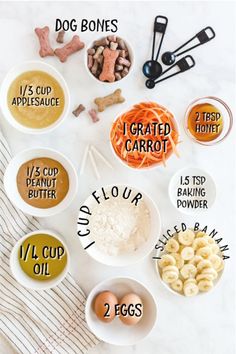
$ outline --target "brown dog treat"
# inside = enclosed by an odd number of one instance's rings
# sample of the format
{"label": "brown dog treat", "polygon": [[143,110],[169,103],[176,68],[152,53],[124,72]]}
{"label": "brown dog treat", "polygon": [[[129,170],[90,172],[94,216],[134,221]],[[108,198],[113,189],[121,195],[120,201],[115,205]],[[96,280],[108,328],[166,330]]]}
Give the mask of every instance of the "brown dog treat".
{"label": "brown dog treat", "polygon": [[105,38],[107,37],[103,38],[100,40],[95,41],[93,44],[93,45],[97,47],[102,46],[108,46],[109,44],[109,42],[107,38]]}
{"label": "brown dog treat", "polygon": [[110,42],[110,49],[112,50],[116,50],[118,46],[118,43],[114,42]]}
{"label": "brown dog treat", "polygon": [[120,50],[119,52],[119,56],[123,58],[127,57],[126,56],[126,51],[124,50]]}
{"label": "brown dog treat", "polygon": [[102,67],[104,59],[103,55],[100,55],[97,59],[98,62]]}
{"label": "brown dog treat", "polygon": [[64,43],[64,38],[65,32],[66,31],[62,30],[60,32],[59,30],[56,40],[57,43]]}
{"label": "brown dog treat", "polygon": [[91,69],[91,72],[95,75],[97,73],[98,67],[98,61],[96,60],[94,60],[93,65]]}
{"label": "brown dog treat", "polygon": [[103,52],[104,59],[103,68],[101,73],[99,77],[100,80],[103,81],[114,82],[115,80],[114,69],[116,60],[120,52],[115,50],[115,51],[108,48],[105,48]]}
{"label": "brown dog treat", "polygon": [[121,73],[121,77],[123,78],[124,77],[128,74],[129,70],[126,66]]}
{"label": "brown dog treat", "polygon": [[96,110],[94,109],[90,109],[88,112],[88,113],[90,116],[93,122],[95,123],[99,121],[99,118]]}
{"label": "brown dog treat", "polygon": [[117,41],[117,37],[114,35],[110,35],[106,38],[111,42],[116,42]]}
{"label": "brown dog treat", "polygon": [[96,52],[93,57],[94,59],[98,59],[99,56],[103,53],[104,47],[103,46],[99,46],[96,51]]}
{"label": "brown dog treat", "polygon": [[35,28],[35,32],[39,40],[40,46],[39,54],[41,57],[52,56],[54,55],[54,53],[49,42],[49,28],[50,27],[46,26],[42,28]]}
{"label": "brown dog treat", "polygon": [[88,54],[90,55],[94,55],[95,53],[95,49],[93,48],[89,48],[87,51]]}
{"label": "brown dog treat", "polygon": [[115,75],[116,80],[118,81],[122,79],[122,77],[120,73],[118,72],[116,72]]}
{"label": "brown dog treat", "polygon": [[88,63],[87,64],[89,69],[91,69],[93,65],[93,59],[92,55],[88,55]]}
{"label": "brown dog treat", "polygon": [[105,108],[114,104],[121,103],[125,101],[125,100],[121,95],[121,89],[117,89],[111,94],[104,97],[100,97],[95,99],[94,102],[97,105],[98,109],[99,112],[103,112],[105,109]]}
{"label": "brown dog treat", "polygon": [[82,104],[78,104],[80,105],[72,112],[75,117],[78,117],[82,111],[83,112],[85,109],[85,108]]}
{"label": "brown dog treat", "polygon": [[115,71],[118,72],[123,70],[125,68],[121,65],[115,65]]}
{"label": "brown dog treat", "polygon": [[71,41],[67,43],[64,47],[60,48],[58,48],[54,51],[55,55],[59,58],[61,62],[65,62],[70,55],[84,48],[84,43],[80,40],[79,36],[75,35],[74,35]]}
{"label": "brown dog treat", "polygon": [[127,60],[127,59],[120,57],[119,57],[117,61],[118,64],[121,65],[128,67],[132,66],[131,65],[130,61]]}
{"label": "brown dog treat", "polygon": [[123,39],[119,38],[117,38],[117,41],[119,49],[126,50],[127,49],[125,43]]}

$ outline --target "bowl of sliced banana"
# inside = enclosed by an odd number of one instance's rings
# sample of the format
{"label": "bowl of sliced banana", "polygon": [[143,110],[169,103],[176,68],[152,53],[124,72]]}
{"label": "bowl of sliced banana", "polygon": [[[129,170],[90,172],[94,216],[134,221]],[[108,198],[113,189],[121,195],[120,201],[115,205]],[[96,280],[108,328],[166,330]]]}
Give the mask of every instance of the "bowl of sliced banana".
{"label": "bowl of sliced banana", "polygon": [[185,229],[187,230],[176,233],[167,241],[165,246],[158,252],[157,257],[159,258],[156,263],[156,270],[162,282],[172,293],[183,296],[190,297],[200,294],[206,293],[213,289],[219,281],[222,275],[224,268],[224,264],[223,255],[218,244],[213,237],[202,231],[194,231],[191,229]]}

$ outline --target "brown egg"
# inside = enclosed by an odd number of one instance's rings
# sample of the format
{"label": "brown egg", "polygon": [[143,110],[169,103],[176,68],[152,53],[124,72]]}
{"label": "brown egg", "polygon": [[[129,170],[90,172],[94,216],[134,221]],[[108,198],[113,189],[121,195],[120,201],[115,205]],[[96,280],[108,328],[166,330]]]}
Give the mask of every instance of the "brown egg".
{"label": "brown egg", "polygon": [[94,311],[96,315],[101,321],[109,323],[110,322],[114,319],[115,315],[115,305],[119,303],[117,298],[112,292],[108,291],[103,291],[96,296],[94,303]]}
{"label": "brown egg", "polygon": [[143,314],[143,306],[141,298],[136,294],[134,293],[129,293],[124,296],[120,301],[120,317],[119,317],[122,322],[127,325],[134,325],[138,323],[141,319]]}

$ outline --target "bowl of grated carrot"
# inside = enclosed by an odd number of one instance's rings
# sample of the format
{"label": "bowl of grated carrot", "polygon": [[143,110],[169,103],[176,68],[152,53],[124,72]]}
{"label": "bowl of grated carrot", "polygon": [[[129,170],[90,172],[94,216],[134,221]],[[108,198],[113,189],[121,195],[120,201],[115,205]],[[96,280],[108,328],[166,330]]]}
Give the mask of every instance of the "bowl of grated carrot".
{"label": "bowl of grated carrot", "polygon": [[179,155],[176,147],[179,143],[179,133],[178,126],[173,114],[163,106],[155,102],[143,102],[133,105],[129,110],[119,115],[115,120],[112,125],[110,133],[110,140],[114,154],[125,165],[134,169],[148,169],[156,167],[160,165],[166,166],[166,162],[173,153],[179,158]]}

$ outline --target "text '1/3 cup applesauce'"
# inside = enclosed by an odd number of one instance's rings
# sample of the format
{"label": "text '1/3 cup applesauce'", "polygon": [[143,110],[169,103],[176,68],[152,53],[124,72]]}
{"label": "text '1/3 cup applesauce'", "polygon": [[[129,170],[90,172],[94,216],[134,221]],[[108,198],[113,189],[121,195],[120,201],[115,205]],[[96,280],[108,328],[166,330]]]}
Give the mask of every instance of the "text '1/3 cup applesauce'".
{"label": "text '1/3 cup applesauce'", "polygon": [[59,204],[67,195],[69,188],[69,177],[67,172],[61,163],[51,158],[42,157],[40,158],[36,158],[26,162],[20,166],[17,175],[17,188],[22,199],[28,204],[34,207],[45,209],[53,207]]}
{"label": "text '1/3 cup applesauce'", "polygon": [[51,75],[43,71],[26,71],[14,79],[9,88],[7,96],[8,107],[13,117],[22,125],[30,128],[41,129],[49,126],[56,122],[59,119],[63,112],[65,104],[65,98],[63,90],[58,81]]}

